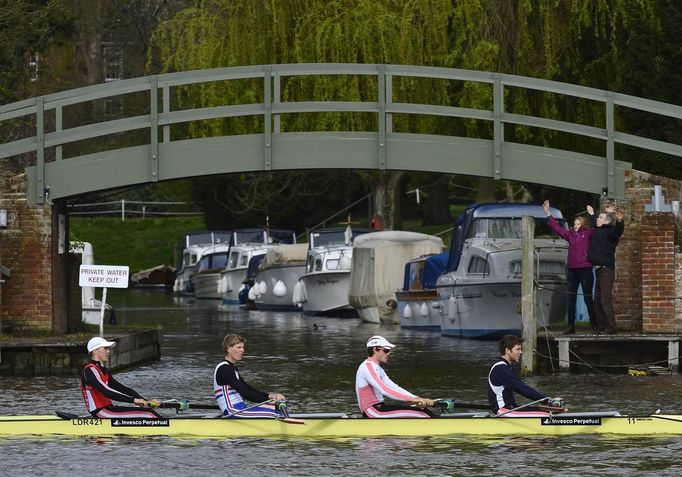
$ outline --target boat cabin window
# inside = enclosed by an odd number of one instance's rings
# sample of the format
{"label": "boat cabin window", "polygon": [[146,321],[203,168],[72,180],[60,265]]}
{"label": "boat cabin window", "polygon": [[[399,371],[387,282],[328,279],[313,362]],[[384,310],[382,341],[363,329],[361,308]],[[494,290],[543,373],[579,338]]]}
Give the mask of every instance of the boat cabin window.
{"label": "boat cabin window", "polygon": [[323,262],[321,257],[319,257],[315,259],[314,266],[315,271],[321,271]]}
{"label": "boat cabin window", "polygon": [[247,253],[241,255],[240,266],[242,266],[243,267],[248,265],[248,262],[249,258]]}
{"label": "boat cabin window", "polygon": [[326,263],[327,270],[336,270],[338,269],[339,259],[329,259],[331,260],[327,260]]}
{"label": "boat cabin window", "polygon": [[313,256],[309,256],[307,262],[306,268],[306,272],[309,273],[313,271],[314,259],[314,257]]}
{"label": "boat cabin window", "polygon": [[[548,260],[541,260],[539,263],[539,270],[536,270],[536,276],[541,279],[555,279],[564,277],[566,272],[566,265],[564,261]],[[516,261],[510,262],[510,277],[515,278],[520,278],[522,274],[522,261]]]}
{"label": "boat cabin window", "polygon": [[218,255],[213,255],[211,261],[211,268],[214,269],[220,269],[225,268],[225,267],[227,263],[227,254],[216,254]]}
{"label": "boat cabin window", "polygon": [[[475,219],[469,228],[467,238],[516,239],[522,239],[522,221],[520,217],[505,217],[503,218],[481,218]],[[535,238],[546,238],[554,235],[548,225],[546,219],[535,218]],[[559,223],[565,228],[566,221],[563,219],[558,219]]]}
{"label": "boat cabin window", "polygon": [[235,251],[230,254],[229,264],[229,268],[236,268],[238,264],[239,256],[239,252]]}
{"label": "boat cabin window", "polygon": [[490,268],[488,260],[482,257],[476,256],[472,256],[469,263],[468,272],[470,274],[475,274],[490,275]]}

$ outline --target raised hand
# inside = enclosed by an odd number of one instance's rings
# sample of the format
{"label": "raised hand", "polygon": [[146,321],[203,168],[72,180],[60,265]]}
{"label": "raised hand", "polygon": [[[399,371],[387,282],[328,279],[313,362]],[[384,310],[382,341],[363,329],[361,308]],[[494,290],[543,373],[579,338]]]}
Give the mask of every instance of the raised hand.
{"label": "raised hand", "polygon": [[551,215],[550,208],[550,204],[549,200],[545,200],[543,203],[543,207],[545,212],[547,216],[549,216]]}
{"label": "raised hand", "polygon": [[586,209],[589,215],[594,215],[594,210],[592,206],[587,204]]}

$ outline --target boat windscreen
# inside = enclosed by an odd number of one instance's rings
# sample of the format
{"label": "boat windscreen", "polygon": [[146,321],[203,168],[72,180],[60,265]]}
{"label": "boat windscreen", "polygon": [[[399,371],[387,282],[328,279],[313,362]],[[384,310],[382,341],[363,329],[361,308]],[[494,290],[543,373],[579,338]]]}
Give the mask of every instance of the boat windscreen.
{"label": "boat windscreen", "polygon": [[[522,239],[522,221],[520,217],[502,217],[498,218],[475,218],[468,230],[467,238],[517,239]],[[554,235],[548,225],[546,219],[535,218],[535,238],[548,238]],[[565,229],[566,225],[565,220],[559,218],[559,222]]]}
{"label": "boat windscreen", "polygon": [[269,243],[274,244],[296,244],[296,237],[294,232],[289,230],[270,230],[268,234],[269,238]]}
{"label": "boat windscreen", "polygon": [[238,230],[234,232],[233,243],[232,241],[231,245],[243,244],[266,244],[266,235],[264,230]]}

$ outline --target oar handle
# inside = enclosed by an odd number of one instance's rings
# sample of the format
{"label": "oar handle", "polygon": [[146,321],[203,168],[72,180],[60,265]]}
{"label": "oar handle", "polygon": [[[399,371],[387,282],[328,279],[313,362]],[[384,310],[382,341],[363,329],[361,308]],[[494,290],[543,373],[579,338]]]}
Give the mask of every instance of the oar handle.
{"label": "oar handle", "polygon": [[175,409],[180,411],[184,411],[189,409],[210,410],[214,410],[218,408],[217,404],[212,404],[192,403],[188,401],[184,400],[171,400],[167,401],[162,401],[158,407],[162,408]]}

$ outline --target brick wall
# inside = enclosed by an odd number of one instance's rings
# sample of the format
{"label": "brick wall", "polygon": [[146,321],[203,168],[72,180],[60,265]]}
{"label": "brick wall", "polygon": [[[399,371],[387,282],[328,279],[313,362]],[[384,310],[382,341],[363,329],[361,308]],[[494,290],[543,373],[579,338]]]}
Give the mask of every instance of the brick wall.
{"label": "brick wall", "polygon": [[642,269],[641,273],[642,287],[642,333],[671,333],[675,331],[674,321],[675,317],[674,308],[675,276],[675,224],[673,214],[669,212],[650,212],[643,215],[641,227],[641,238],[642,246],[641,257]]}
{"label": "brick wall", "polygon": [[[644,292],[642,254],[654,237],[658,235],[658,231],[651,230],[644,233],[643,227],[648,220],[662,220],[661,217],[648,219],[648,216],[660,214],[644,213],[644,205],[651,203],[655,185],[661,185],[666,203],[676,200],[682,202],[682,182],[633,170],[625,173],[625,200],[618,203],[625,210],[625,229],[616,252],[616,280],[614,286],[614,305],[617,325],[620,330],[643,331],[644,327],[643,319],[644,315],[643,300]],[[670,284],[666,282],[668,292],[666,297],[649,287],[645,289],[659,294],[647,298],[647,314],[661,307],[652,305],[656,302],[661,305],[665,302],[666,307],[674,306],[676,294]],[[679,324],[682,308],[678,308],[668,319],[677,330],[682,330]],[[665,258],[673,265],[673,275],[679,277],[680,273],[675,273],[675,269],[679,268],[675,263],[675,255],[671,256],[669,251]],[[672,250],[673,254],[680,249],[674,244],[679,242],[679,237],[675,237]],[[655,262],[649,262],[646,267],[655,267]],[[654,270],[646,273],[651,277]]]}
{"label": "brick wall", "polygon": [[54,333],[66,333],[65,291],[63,258],[55,260],[53,237],[55,224],[52,205],[34,207],[28,206],[26,186],[27,182],[24,174],[9,179],[9,190],[0,199],[0,208],[8,210],[8,228],[2,232],[2,242],[0,263],[11,270],[11,277],[3,284],[1,313],[3,317],[3,327],[15,332],[30,331],[40,331]]}

